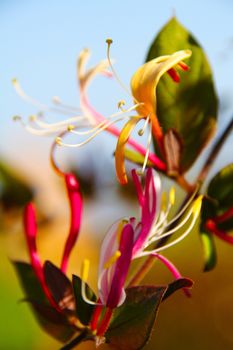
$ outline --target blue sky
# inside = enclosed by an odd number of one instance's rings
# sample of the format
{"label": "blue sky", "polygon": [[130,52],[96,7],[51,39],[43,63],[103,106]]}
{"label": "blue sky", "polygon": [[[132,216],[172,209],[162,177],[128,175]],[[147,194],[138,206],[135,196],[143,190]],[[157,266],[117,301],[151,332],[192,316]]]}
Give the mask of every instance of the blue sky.
{"label": "blue sky", "polygon": [[[68,0],[70,1],[0,0],[0,38],[1,54],[0,77],[1,105],[1,118],[2,122],[0,142],[1,152],[11,160],[18,159],[18,154],[27,156],[32,150],[31,144],[40,149],[37,154],[39,158],[43,148],[47,143],[29,135],[17,125],[12,123],[11,116],[19,114],[25,117],[35,111],[34,107],[27,105],[17,97],[11,85],[11,78],[17,77],[27,92],[42,101],[48,103],[53,95],[59,95],[64,101],[78,106],[78,92],[76,84],[75,71],[76,58],[80,50],[84,47],[91,48],[93,55],[90,62],[94,63],[106,56],[106,48],[105,39],[109,37],[113,38],[112,56],[116,59],[116,68],[123,81],[127,84],[132,74],[143,61],[147,50],[156,33],[175,12],[179,20],[193,32],[205,49],[213,68],[218,93],[230,96],[233,90],[232,72],[233,46],[233,29],[232,25],[233,3],[229,0],[212,0],[200,1],[166,0],[162,1],[152,0],[135,1],[127,0],[123,2],[102,0],[94,1]],[[124,93],[115,82],[110,82],[100,78],[93,85],[90,91],[91,100],[96,107],[104,113],[109,114],[116,110],[116,104],[119,99],[126,98]]]}

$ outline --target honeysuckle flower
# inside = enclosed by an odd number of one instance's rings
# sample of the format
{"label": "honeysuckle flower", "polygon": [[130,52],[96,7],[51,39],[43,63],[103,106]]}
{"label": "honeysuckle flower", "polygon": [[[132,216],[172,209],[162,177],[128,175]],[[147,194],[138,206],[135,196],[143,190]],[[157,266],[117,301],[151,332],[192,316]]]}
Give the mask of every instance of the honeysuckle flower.
{"label": "honeysuckle flower", "polygon": [[[79,56],[77,64],[77,77],[80,93],[80,108],[75,107],[64,104],[57,95],[52,100],[54,105],[50,107],[36,100],[25,93],[17,79],[13,79],[13,85],[19,96],[39,109],[38,114],[30,116],[27,123],[19,116],[14,117],[14,121],[20,121],[27,131],[35,135],[44,136],[55,135],[57,144],[61,146],[72,147],[79,147],[84,145],[89,142],[104,130],[106,130],[117,137],[120,135],[121,131],[116,128],[114,124],[122,120],[129,119],[127,114],[133,111],[137,108],[137,104],[125,110],[121,110],[106,118],[92,107],[88,99],[87,93],[87,89],[91,81],[98,75],[103,75],[111,78],[112,74],[108,69],[109,65],[113,66],[110,60],[104,60],[93,67],[86,69],[87,62],[91,53],[88,49],[84,49]],[[163,171],[166,168],[164,163],[154,154],[149,152],[148,147],[146,149],[133,139],[128,138],[128,144],[145,157],[150,160],[154,166]],[[49,123],[45,121],[44,116],[45,112],[53,112],[70,116],[69,118],[55,123]],[[73,144],[62,141],[66,134],[71,134],[86,138],[84,141]],[[78,130],[81,128],[87,128],[87,130]],[[121,100],[119,107],[124,104]]]}
{"label": "honeysuckle flower", "polygon": [[[177,268],[165,257],[159,253],[161,251],[176,244],[187,236],[194,226],[201,208],[202,196],[198,196],[195,200],[196,193],[195,192],[187,203],[173,219],[168,219],[171,208],[175,202],[175,192],[172,188],[169,195],[169,202],[166,208],[161,202],[161,183],[160,178],[155,170],[149,168],[146,172],[144,187],[142,184],[138,175],[134,169],[132,175],[137,192],[139,205],[141,209],[141,217],[139,222],[133,217],[123,219],[113,224],[103,240],[100,251],[100,257],[98,277],[98,285],[99,297],[97,302],[90,301],[85,292],[85,284],[87,281],[90,262],[86,259],[83,264],[82,273],[82,295],[85,302],[96,306],[92,317],[91,326],[93,333],[100,337],[104,335],[111,319],[113,309],[122,305],[125,299],[125,285],[127,276],[132,260],[148,255],[152,255],[163,263],[177,280],[182,277]],[[188,222],[188,227],[176,238],[172,242],[166,243],[155,248],[154,243],[172,235],[180,230]],[[171,224],[175,224],[175,228],[169,229]],[[189,295],[185,288],[184,292]]]}
{"label": "honeysuckle flower", "polygon": [[[70,254],[78,237],[82,212],[82,200],[80,192],[79,185],[76,179],[73,174],[66,174],[65,179],[67,191],[71,212],[70,227],[68,236],[66,241],[61,263],[61,269],[64,273],[67,269],[67,265]],[[36,241],[37,231],[36,216],[34,207],[32,203],[26,205],[24,212],[24,226],[27,243],[32,267],[38,279],[47,298],[51,305],[57,309],[57,311],[61,311],[59,307],[55,302],[46,284],[42,263],[37,250]]]}
{"label": "honeysuckle flower", "polygon": [[[179,76],[177,71],[178,67],[186,71],[189,67],[182,61],[191,56],[191,50],[181,50],[170,55],[162,56],[154,59],[141,66],[134,74],[131,80],[131,88],[133,100],[136,104],[136,109],[138,113],[138,116],[132,117],[124,126],[119,137],[115,155],[117,177],[122,184],[127,183],[127,177],[124,162],[125,147],[133,130],[141,119],[146,119],[146,124],[151,124],[151,129],[158,143],[158,144],[163,155],[163,134],[161,126],[159,124],[156,114],[157,105],[156,96],[156,89],[160,79],[166,72],[170,75],[174,82],[179,82]],[[148,159],[145,158],[145,165]],[[148,140],[148,150],[150,143]],[[149,141],[151,136],[150,135],[148,139]]]}
{"label": "honeysuckle flower", "polygon": [[98,277],[98,285],[99,297],[97,303],[89,300],[85,292],[85,283],[87,282],[90,260],[85,259],[83,263],[81,276],[82,278],[82,294],[84,301],[92,305],[96,305],[92,318],[90,326],[93,333],[97,335],[96,342],[100,342],[109,325],[114,307],[119,307],[124,301],[126,297],[125,290],[125,282],[132,258],[134,238],[134,232],[131,220],[121,220],[112,225],[112,226],[107,233],[102,243],[100,251],[100,257]]}
{"label": "honeysuckle flower", "polygon": [[[175,217],[169,220],[169,215],[172,207],[175,203],[175,192],[174,188],[171,188],[169,196],[169,202],[167,206],[161,204],[161,187],[160,178],[154,169],[148,169],[146,173],[145,186],[143,187],[135,170],[132,171],[133,180],[137,191],[139,204],[141,209],[141,219],[138,226],[134,240],[133,258],[136,258],[152,254],[156,254],[174,245],[183,239],[192,231],[200,212],[202,201],[202,195],[199,195],[195,200],[196,192],[194,192],[190,199],[182,208]],[[149,249],[155,243],[174,234],[183,228],[188,222],[188,226],[182,234],[171,242],[158,246],[160,247]],[[171,225],[175,227],[171,228],[170,229]]]}

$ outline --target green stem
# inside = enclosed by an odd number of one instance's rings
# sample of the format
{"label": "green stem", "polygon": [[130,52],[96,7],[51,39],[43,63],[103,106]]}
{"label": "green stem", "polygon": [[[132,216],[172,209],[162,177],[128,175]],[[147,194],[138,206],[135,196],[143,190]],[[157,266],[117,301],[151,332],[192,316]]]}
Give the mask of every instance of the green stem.
{"label": "green stem", "polygon": [[[233,118],[232,118],[225,129],[221,135],[215,143],[207,159],[196,180],[194,188],[199,185],[199,191],[203,184],[215,160],[219,153],[227,138],[230,134],[233,128]],[[149,271],[152,267],[155,261],[154,256],[149,256],[144,262],[136,273],[132,278],[129,283],[129,287],[136,285],[141,282],[141,281]],[[187,191],[188,192],[181,206],[178,211],[179,212],[183,205],[187,202],[191,195],[191,193]],[[167,241],[168,237],[166,237],[158,242],[157,247],[162,246]],[[169,229],[173,227],[171,226]]]}

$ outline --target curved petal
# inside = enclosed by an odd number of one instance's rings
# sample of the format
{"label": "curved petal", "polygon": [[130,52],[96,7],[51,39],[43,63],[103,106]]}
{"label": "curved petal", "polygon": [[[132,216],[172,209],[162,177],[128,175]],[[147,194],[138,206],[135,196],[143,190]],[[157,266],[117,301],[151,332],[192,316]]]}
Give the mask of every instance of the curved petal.
{"label": "curved petal", "polygon": [[134,236],[134,232],[132,226],[128,223],[123,229],[121,236],[119,248],[121,255],[116,263],[115,270],[111,283],[111,287],[106,305],[111,308],[114,308],[121,305],[125,299],[125,295],[124,286],[130,265],[132,257],[132,253]]}
{"label": "curved petal", "polygon": [[137,108],[140,115],[144,116],[144,117],[151,113],[156,115],[156,88],[161,76],[173,67],[183,60],[191,56],[192,52],[189,50],[182,50],[175,53],[171,55],[163,56],[156,58],[148,62],[143,65],[136,71],[131,80],[131,87],[132,93],[138,103],[144,103]]}
{"label": "curved petal", "polygon": [[65,177],[67,191],[69,199],[71,215],[70,224],[69,234],[66,242],[63,254],[61,266],[61,270],[64,272],[66,271],[69,257],[78,237],[80,227],[82,212],[82,197],[80,191],[79,184],[74,175],[72,174],[67,174]]}
{"label": "curved petal", "polygon": [[116,171],[118,179],[121,184],[125,184],[128,182],[125,168],[124,159],[125,159],[124,152],[126,144],[130,136],[130,135],[137,124],[142,118],[138,117],[132,117],[124,126],[119,136],[116,148],[115,157],[115,163]]}

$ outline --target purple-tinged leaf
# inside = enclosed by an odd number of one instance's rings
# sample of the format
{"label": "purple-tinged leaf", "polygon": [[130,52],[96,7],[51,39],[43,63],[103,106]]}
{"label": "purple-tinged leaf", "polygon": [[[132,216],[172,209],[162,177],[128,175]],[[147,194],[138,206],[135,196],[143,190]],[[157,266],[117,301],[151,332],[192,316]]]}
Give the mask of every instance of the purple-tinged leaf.
{"label": "purple-tinged leaf", "polygon": [[25,262],[17,261],[13,261],[13,264],[19,279],[21,285],[24,291],[26,298],[32,299],[38,302],[48,303],[48,302],[40,283],[39,282],[31,265]]}
{"label": "purple-tinged leaf", "polygon": [[46,261],[43,268],[44,272],[45,280],[50,292],[52,295],[55,301],[59,306],[61,310],[72,311],[76,310],[75,309],[75,304],[72,285],[70,281],[64,273],[57,267],[49,261]]}
{"label": "purple-tinged leaf", "polygon": [[[82,281],[81,281],[80,277],[73,275],[73,287],[75,299],[76,309],[76,314],[81,323],[85,325],[89,325],[94,308],[94,306],[89,304],[88,304],[83,300],[81,290],[81,285]],[[85,289],[87,298],[92,301],[95,302],[97,299],[95,294],[92,290],[88,285],[89,284],[85,284]]]}
{"label": "purple-tinged leaf", "polygon": [[174,281],[169,284],[168,285],[166,291],[163,296],[162,301],[163,301],[169,297],[175,292],[181,289],[186,288],[191,288],[193,284],[193,281],[187,278],[181,278]]}
{"label": "purple-tinged leaf", "polygon": [[119,350],[137,350],[142,349],[149,340],[156,317],[158,309],[167,287],[165,286],[160,287],[150,286],[138,286],[126,289],[126,299],[124,303],[121,307],[115,309],[113,319],[107,332],[105,335],[108,343]]}
{"label": "purple-tinged leaf", "polygon": [[76,331],[68,322],[65,316],[61,313],[60,313],[54,308],[49,305],[44,304],[36,302],[32,300],[27,300],[30,304],[39,323],[43,330],[53,337],[60,341],[65,343],[65,342],[69,341]]}

